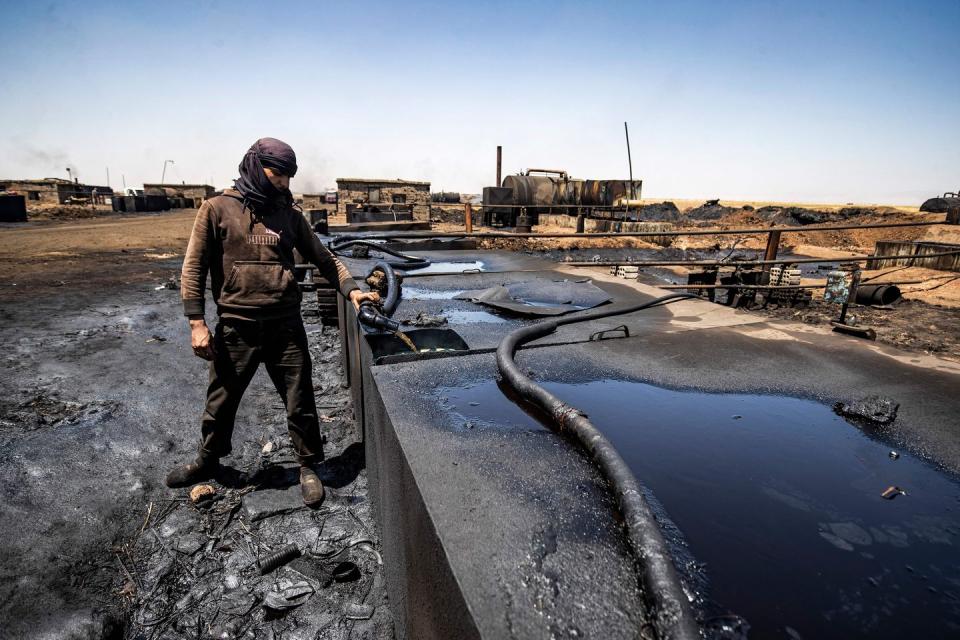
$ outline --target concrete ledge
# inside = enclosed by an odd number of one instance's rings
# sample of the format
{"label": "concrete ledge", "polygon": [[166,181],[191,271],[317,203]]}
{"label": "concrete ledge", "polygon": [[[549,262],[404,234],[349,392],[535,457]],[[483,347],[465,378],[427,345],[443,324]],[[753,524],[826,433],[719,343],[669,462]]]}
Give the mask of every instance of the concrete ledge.
{"label": "concrete ledge", "polygon": [[430,230],[430,221],[386,221],[384,222],[371,222],[348,224],[329,225],[328,230],[331,234],[358,232],[406,231],[415,231]]}
{"label": "concrete ledge", "polygon": [[[497,379],[492,349],[507,332],[534,320],[511,318],[482,322],[451,320],[450,325],[471,349],[439,358],[377,365],[350,308],[345,310],[345,338],[358,422],[364,434],[371,491],[381,527],[390,596],[401,638],[493,638],[562,637],[573,629],[583,637],[636,638],[648,614],[638,593],[634,560],[627,551],[610,493],[591,464],[559,435],[541,426],[519,425],[496,413],[482,424],[469,424],[446,404],[444,393]],[[774,394],[813,399],[827,404],[876,392],[901,401],[900,419],[882,436],[953,471],[960,471],[960,435],[955,430],[956,388],[960,365],[937,358],[901,352],[795,323],[773,322],[749,313],[698,300],[566,327],[524,349],[517,360],[541,379],[560,379],[578,383],[607,375],[672,388],[717,392]],[[600,271],[553,264],[521,254],[436,252],[427,256],[437,260],[483,260],[487,269],[508,272],[409,277],[403,285],[409,290],[394,316],[480,309],[471,303],[450,299],[449,292],[535,278],[589,278],[614,296],[612,306],[633,304],[667,292],[638,282],[618,279]],[[631,328],[631,338],[588,342],[590,334],[624,324]],[[346,260],[356,274],[367,273],[369,264]]]}

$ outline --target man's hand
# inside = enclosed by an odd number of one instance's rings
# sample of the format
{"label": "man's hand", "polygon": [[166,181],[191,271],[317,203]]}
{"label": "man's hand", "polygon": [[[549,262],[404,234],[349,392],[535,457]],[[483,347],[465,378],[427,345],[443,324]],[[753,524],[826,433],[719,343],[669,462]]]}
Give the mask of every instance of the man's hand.
{"label": "man's hand", "polygon": [[379,303],[381,299],[378,293],[374,292],[363,292],[358,289],[350,292],[349,297],[350,301],[354,304],[355,309],[359,310],[360,304],[364,302],[371,302],[375,304]]}
{"label": "man's hand", "polygon": [[191,341],[194,354],[198,357],[208,360],[213,360],[215,351],[214,353],[213,337],[206,324],[204,318],[191,318],[189,322],[191,329]]}

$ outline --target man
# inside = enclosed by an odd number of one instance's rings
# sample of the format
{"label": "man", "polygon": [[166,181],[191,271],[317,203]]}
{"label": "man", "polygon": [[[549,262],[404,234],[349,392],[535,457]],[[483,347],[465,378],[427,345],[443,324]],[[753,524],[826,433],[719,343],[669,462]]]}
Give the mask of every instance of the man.
{"label": "man", "polygon": [[[193,351],[197,356],[210,361],[206,406],[201,421],[201,438],[197,460],[172,469],[165,482],[170,487],[185,487],[216,476],[220,458],[230,453],[234,420],[242,395],[262,362],[286,407],[288,431],[301,466],[300,481],[304,502],[311,507],[322,503],[325,490],[312,465],[323,459],[323,445],[318,422],[307,339],[300,312],[301,295],[294,274],[294,248],[317,267],[320,273],[358,307],[363,300],[379,301],[376,293],[362,293],[354,286],[347,270],[314,235],[303,215],[294,209],[288,182],[297,172],[296,156],[289,145],[273,138],[262,138],[252,145],[239,165],[240,178],[234,181],[235,188],[204,202],[199,210],[184,259],[181,289],[184,312],[189,319]],[[206,326],[204,294],[208,272],[219,318],[214,336]]]}

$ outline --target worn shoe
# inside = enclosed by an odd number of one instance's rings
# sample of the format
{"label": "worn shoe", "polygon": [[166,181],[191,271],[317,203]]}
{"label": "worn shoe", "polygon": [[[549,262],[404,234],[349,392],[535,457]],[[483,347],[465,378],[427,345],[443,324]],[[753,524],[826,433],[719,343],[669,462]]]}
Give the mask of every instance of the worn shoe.
{"label": "worn shoe", "polygon": [[314,470],[308,466],[301,466],[300,477],[301,490],[304,502],[308,507],[315,507],[320,505],[323,501],[325,497],[325,493],[324,486]]}
{"label": "worn shoe", "polygon": [[190,486],[198,483],[202,481],[212,479],[215,475],[219,467],[219,462],[214,459],[206,459],[198,457],[195,461],[178,466],[171,470],[167,476],[165,481],[167,486],[171,488],[177,488]]}

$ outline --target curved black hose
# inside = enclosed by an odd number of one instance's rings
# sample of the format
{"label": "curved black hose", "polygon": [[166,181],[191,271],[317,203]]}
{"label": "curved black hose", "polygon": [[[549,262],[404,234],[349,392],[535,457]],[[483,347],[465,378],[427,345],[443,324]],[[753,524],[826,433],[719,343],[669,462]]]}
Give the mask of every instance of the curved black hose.
{"label": "curved black hose", "polygon": [[335,254],[344,249],[351,246],[366,246],[375,250],[401,259],[403,261],[387,261],[392,267],[403,269],[417,269],[429,266],[431,264],[430,260],[422,257],[407,254],[385,247],[381,244],[367,240],[350,238],[350,239],[339,239],[334,241],[329,244],[330,251]]}
{"label": "curved black hose", "polygon": [[665,296],[639,305],[611,310],[598,310],[550,320],[521,328],[510,333],[498,345],[496,357],[499,371],[505,381],[520,397],[545,411],[554,421],[561,432],[571,435],[587,452],[614,489],[626,525],[630,546],[639,565],[642,590],[653,613],[653,622],[659,638],[680,640],[692,640],[700,638],[698,625],[671,558],[665,541],[653,513],[643,495],[638,482],[623,459],[603,434],[577,409],[565,403],[525,375],[513,359],[518,346],[554,332],[561,325],[583,322],[642,310],[682,299],[698,297],[692,294],[679,293]]}
{"label": "curved black hose", "polygon": [[368,276],[379,270],[383,272],[387,282],[387,293],[382,302],[382,311],[385,316],[391,316],[396,308],[400,298],[400,283],[392,265],[386,261],[378,261],[373,268]]}
{"label": "curved black hose", "polygon": [[289,544],[279,550],[268,555],[260,559],[258,563],[261,575],[265,575],[278,568],[301,556],[301,550],[294,544]]}

